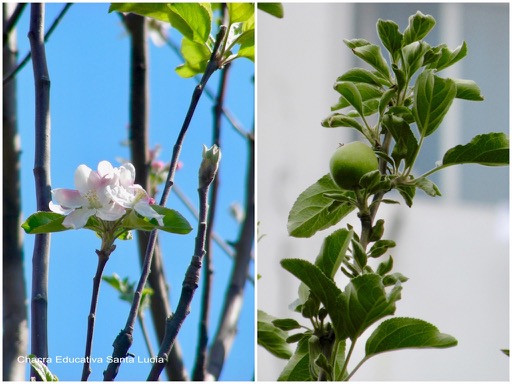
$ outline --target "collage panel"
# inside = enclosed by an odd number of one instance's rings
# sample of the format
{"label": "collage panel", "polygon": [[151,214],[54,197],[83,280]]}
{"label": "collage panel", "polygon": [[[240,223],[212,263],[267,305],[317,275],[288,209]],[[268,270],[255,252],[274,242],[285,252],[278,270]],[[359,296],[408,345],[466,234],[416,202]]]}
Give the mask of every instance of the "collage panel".
{"label": "collage panel", "polygon": [[416,3],[284,3],[284,17],[278,22],[261,14],[257,21],[257,107],[258,157],[257,212],[259,237],[257,249],[258,367],[258,381],[295,381],[328,380],[393,381],[506,380],[509,376],[509,230],[508,209],[509,187],[509,3]]}

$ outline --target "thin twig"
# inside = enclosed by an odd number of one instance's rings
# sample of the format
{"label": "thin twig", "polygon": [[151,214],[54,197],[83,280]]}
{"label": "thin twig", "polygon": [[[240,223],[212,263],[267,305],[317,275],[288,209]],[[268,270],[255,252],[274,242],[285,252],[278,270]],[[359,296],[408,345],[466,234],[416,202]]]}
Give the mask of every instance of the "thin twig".
{"label": "thin twig", "polygon": [[[202,94],[202,90],[213,73],[218,69],[217,52],[226,32],[226,28],[221,26],[212,55],[199,85],[195,87],[189,108],[173,149],[169,172],[167,178],[160,202],[160,206],[165,206],[170,192],[174,183],[174,178],[182,145],[196,107]],[[152,230],[150,235],[141,274],[137,288],[134,294],[134,300],[125,327],[119,334],[114,342],[114,351],[112,357],[125,357],[133,341],[133,331],[138,309],[140,304],[141,294],[144,287],[147,281],[151,266],[157,237],[157,230]],[[104,380],[113,380],[116,376],[118,372],[120,363],[114,359],[108,366],[104,373]]]}
{"label": "thin twig", "polygon": [[[204,258],[203,275],[203,286],[199,327],[199,339],[197,347],[195,363],[192,377],[194,381],[204,381],[206,373],[206,355],[208,340],[208,333],[210,309],[210,305],[213,270],[213,240],[212,235],[215,218],[220,177],[220,169],[210,187],[209,202],[209,211],[207,220],[206,247],[206,253]],[[222,121],[222,106],[223,106],[228,75],[230,66],[228,64],[221,73],[221,77],[219,83],[219,89],[214,108],[214,118],[212,142],[219,147],[221,147],[220,136]]]}
{"label": "thin twig", "polygon": [[201,181],[198,189],[199,201],[199,222],[195,244],[194,254],[192,257],[184,278],[180,297],[176,311],[173,316],[168,319],[166,325],[166,332],[164,340],[161,345],[156,361],[153,365],[148,377],[147,381],[154,381],[158,380],[181,327],[190,310],[190,306],[195,292],[198,286],[203,258],[205,254],[205,247],[207,231],[207,222],[208,208],[207,197],[210,184],[216,174],[212,172],[212,177],[206,183]]}
{"label": "thin twig", "polygon": [[6,21],[4,24],[3,31],[3,44],[5,45],[7,42],[10,34],[14,28],[18,21],[27,3],[17,3],[16,7],[10,16]]}
{"label": "thin twig", "polygon": [[[33,58],[33,67],[35,90],[35,151],[34,170],[37,210],[42,211],[48,211],[51,198],[50,185],[50,138],[51,134],[50,125],[50,80],[47,65],[43,37],[44,15],[44,4],[31,4],[29,39]],[[48,273],[50,242],[50,234],[38,234],[35,238],[32,266],[32,299],[31,314],[32,318],[31,337],[32,353],[39,358],[48,358],[47,312],[48,302]]]}
{"label": "thin twig", "polygon": [[255,231],[255,202],[254,198],[255,186],[255,170],[254,147],[254,140],[248,140],[248,170],[246,178],[247,189],[246,187],[245,210],[246,214],[236,246],[236,254],[229,285],[224,302],[221,319],[216,335],[215,340],[209,351],[208,372],[213,378],[218,379],[222,370],[226,356],[228,355],[237,331],[237,325],[242,305],[245,284],[250,264]]}
{"label": "thin twig", "polygon": [[[251,134],[244,128],[241,122],[236,119],[236,118],[227,107],[223,105],[222,108],[222,112],[231,125],[235,130],[238,133],[245,138],[250,138]],[[179,48],[174,41],[167,36],[160,30],[158,30],[159,35],[165,42],[168,47],[181,59],[183,59],[183,55],[181,53]],[[215,94],[210,87],[205,87],[204,92],[211,100],[215,100]],[[199,83],[201,79],[198,75],[193,78]]]}
{"label": "thin twig", "polygon": [[[3,79],[3,83],[4,85],[15,77],[20,70],[26,65],[31,58],[33,52],[29,51],[26,55],[22,61],[5,77]],[[52,24],[48,31],[44,36],[43,41],[47,42],[49,38],[64,16],[72,4],[73,3],[67,3]]]}
{"label": "thin twig", "polygon": [[91,371],[90,366],[90,362],[92,351],[92,345],[96,314],[96,309],[98,301],[100,285],[104,268],[108,260],[111,253],[115,249],[115,245],[112,245],[110,249],[98,250],[96,252],[98,256],[98,261],[96,273],[93,279],[93,288],[92,292],[90,310],[88,318],[88,322],[86,340],[85,356],[82,374],[81,381],[87,381]]}

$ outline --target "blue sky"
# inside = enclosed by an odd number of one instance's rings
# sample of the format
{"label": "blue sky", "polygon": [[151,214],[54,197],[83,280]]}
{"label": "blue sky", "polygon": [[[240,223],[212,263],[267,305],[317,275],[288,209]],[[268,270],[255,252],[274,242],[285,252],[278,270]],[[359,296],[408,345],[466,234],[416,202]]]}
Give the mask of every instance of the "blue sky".
{"label": "blue sky", "polygon": [[[108,14],[108,4],[84,3],[73,5],[47,44],[46,51],[51,83],[51,172],[52,188],[73,188],[73,174],[78,165],[85,164],[94,169],[102,159],[118,166],[117,158],[129,158],[129,149],[121,144],[127,137],[129,89],[129,40],[117,14]],[[95,251],[101,243],[92,231],[80,230],[53,234],[51,240],[49,299],[49,356],[83,357],[85,348],[85,335],[92,285],[97,259]],[[180,79],[173,70],[182,61],[167,47],[158,47],[149,43],[150,103],[150,146],[162,145],[161,160],[169,161],[174,143],[186,112],[195,84],[194,79]],[[246,161],[246,142],[225,120],[222,141],[221,189],[215,231],[228,242],[236,240],[239,226],[229,213],[229,205],[235,202],[243,205]],[[18,120],[21,142],[22,209],[25,218],[36,211],[33,173],[34,155],[34,105],[32,68],[30,62],[18,76]],[[175,183],[197,205],[197,171],[201,156],[202,145],[211,146],[212,102],[203,94],[188,132],[180,158],[184,165],[177,173]],[[254,286],[248,282],[236,339],[220,380],[252,380],[254,371]],[[164,257],[165,269],[171,288],[171,305],[174,310],[179,296],[184,272],[192,255],[196,224],[193,217],[172,193],[167,206],[182,212],[195,229],[188,235],[160,234]],[[119,300],[115,291],[104,283],[101,287],[92,355],[105,359],[112,353],[112,342],[127,320],[129,305]],[[240,58],[231,67],[226,104],[247,131],[252,130],[254,114],[253,62]],[[135,241],[117,242],[117,247],[106,267],[104,275],[116,273],[133,281],[139,280],[139,262]],[[231,259],[216,247],[214,251],[214,287],[211,317],[210,339],[213,339],[231,267]],[[197,323],[201,290],[198,289],[189,315],[178,337],[188,372],[192,369],[196,345]],[[80,380],[82,364],[52,364],[49,368],[62,380]],[[139,364],[123,364],[117,380],[145,380],[150,368]],[[18,26],[18,39],[20,58],[30,49],[27,37],[30,7],[26,7]],[[27,288],[30,293],[31,264],[34,236],[24,235],[24,246]],[[148,355],[139,327],[136,327],[131,353],[142,358]],[[46,29],[50,25],[64,4],[46,4]],[[93,364],[90,380],[102,380],[104,364]],[[219,76],[217,72],[208,83],[215,91]],[[176,30],[170,30],[171,38],[179,42],[181,38]]]}

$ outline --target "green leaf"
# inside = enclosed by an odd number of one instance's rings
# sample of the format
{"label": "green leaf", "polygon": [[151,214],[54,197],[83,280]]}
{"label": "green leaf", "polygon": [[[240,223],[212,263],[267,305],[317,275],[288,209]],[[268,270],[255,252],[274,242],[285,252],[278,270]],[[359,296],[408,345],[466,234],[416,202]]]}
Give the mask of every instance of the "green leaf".
{"label": "green leaf", "polygon": [[254,16],[254,3],[234,3],[228,2],[227,5],[230,23],[243,22]]}
{"label": "green leaf", "polygon": [[404,31],[403,36],[403,46],[407,45],[413,42],[418,41],[422,39],[432,30],[436,23],[435,19],[430,15],[425,15],[419,11],[416,14],[409,17],[409,23]]}
{"label": "green leaf", "polygon": [[475,137],[467,144],[463,145],[459,145],[448,150],[443,157],[442,167],[459,164],[470,163],[474,163],[489,166],[503,166],[509,164],[509,140],[506,134],[502,133],[487,133]]}
{"label": "green leaf", "polygon": [[123,218],[122,226],[127,229],[133,229],[146,231],[150,231],[154,229],[159,229],[168,232],[178,234],[188,234],[192,229],[192,228],[186,219],[177,211],[157,205],[150,206],[159,214],[163,215],[163,226],[159,226],[155,218],[150,220],[148,218],[140,216],[133,209]]}
{"label": "green leaf", "polygon": [[336,91],[340,93],[357,112],[361,116],[363,116],[362,96],[361,95],[358,88],[351,82],[337,82],[334,87]]}
{"label": "green leaf", "polygon": [[422,41],[417,41],[403,47],[402,49],[404,60],[404,65],[408,78],[411,78],[413,75],[423,64],[424,57],[427,51],[429,51],[430,47],[428,44]]}
{"label": "green leaf", "polygon": [[[333,200],[325,196],[326,193],[336,193],[340,192],[340,188],[336,186],[329,174],[326,174],[320,179],[301,193],[293,205],[288,217],[288,233],[294,237],[310,237],[318,231],[325,229],[336,224],[353,210],[355,206],[344,204],[338,204]],[[346,195],[354,196],[353,192],[346,191]]]}
{"label": "green leaf", "polygon": [[353,232],[343,228],[335,231],[324,239],[320,252],[316,259],[315,264],[327,276],[333,280],[343,261],[345,259],[347,250],[350,244]]}
{"label": "green leaf", "polygon": [[399,52],[402,45],[403,34],[399,32],[399,26],[394,22],[390,20],[385,20],[379,19],[377,23],[377,31],[380,39],[385,48],[389,51],[393,62],[397,62],[399,58]]}
{"label": "green leaf", "polygon": [[183,39],[182,41],[181,52],[185,60],[185,63],[177,67],[176,71],[178,75],[184,78],[188,78],[204,72],[211,55],[209,48],[205,44],[192,41],[188,39]]}
{"label": "green leaf", "polygon": [[354,54],[370,65],[378,71],[386,80],[390,81],[390,76],[389,67],[386,61],[382,55],[380,46],[372,44],[368,44],[352,48]]}
{"label": "green leaf", "polygon": [[46,365],[39,359],[33,354],[29,354],[31,355],[28,355],[28,360],[30,364],[38,375],[41,380],[41,381],[48,382],[55,382],[59,381],[58,377],[52,373]]}
{"label": "green leaf", "polygon": [[71,229],[62,225],[62,223],[66,216],[53,212],[39,211],[29,216],[25,222],[21,226],[27,234],[33,234],[50,233],[64,231]]}
{"label": "green leaf", "polygon": [[354,238],[351,240],[352,246],[352,252],[354,260],[361,271],[362,271],[367,264],[367,255],[365,250],[361,244],[355,239]]}
{"label": "green leaf", "polygon": [[269,14],[278,18],[283,18],[284,16],[284,12],[283,5],[280,3],[264,3],[258,2],[257,5],[258,9],[259,9]]}
{"label": "green leaf", "polygon": [[375,274],[364,274],[354,278],[345,288],[346,308],[338,309],[341,310],[345,319],[345,327],[349,336],[353,341],[357,338],[371,325],[378,320],[395,312],[396,307],[395,303],[400,299],[401,286],[398,282],[393,288],[389,294],[387,294],[382,280],[382,276]]}
{"label": "green leaf", "polygon": [[467,46],[465,41],[453,51],[448,48],[445,43],[437,47],[439,55],[438,59],[434,62],[428,65],[428,68],[435,69],[438,71],[440,71],[454,64],[464,58],[467,54]]}
{"label": "green leaf", "polygon": [[279,376],[277,381],[294,381],[298,382],[305,381],[312,381],[310,370],[309,359],[309,347],[308,338],[303,338],[298,344],[297,348]]}
{"label": "green leaf", "polygon": [[338,338],[343,338],[346,334],[344,327],[344,322],[342,316],[346,315],[344,309],[344,296],[340,289],[336,286],[335,282],[327,276],[316,266],[305,260],[297,259],[283,259],[281,262],[282,267],[291,273],[309,288],[312,294],[317,297],[324,306],[330,316],[335,333]]}
{"label": "green leaf", "polygon": [[255,30],[251,28],[251,30],[244,32],[236,41],[237,44],[241,44],[237,54],[237,57],[244,57],[254,62],[255,60]]}
{"label": "green leaf", "polygon": [[384,240],[379,240],[374,243],[370,249],[368,256],[374,258],[380,257],[381,256],[385,253],[386,253],[388,249],[396,246],[396,243],[392,240],[386,240],[382,239]]}
{"label": "green leaf", "polygon": [[258,310],[257,327],[257,336],[258,344],[275,356],[284,359],[290,359],[292,353],[286,340],[288,336],[287,332],[283,331],[272,324],[272,321],[276,319],[263,311]]}
{"label": "green leaf", "polygon": [[169,24],[169,13],[170,11],[168,3],[111,3],[109,9],[109,13],[116,11],[126,13],[134,13],[139,15],[149,17]]}
{"label": "green leaf", "polygon": [[456,79],[452,79],[455,83],[457,91],[456,98],[472,101],[483,101],[484,97],[481,95],[481,91],[478,85],[474,81],[470,80]]}
{"label": "green leaf", "polygon": [[212,23],[212,11],[210,3],[169,3],[169,20],[172,26],[178,30],[185,38],[198,43],[206,43],[209,37]]}
{"label": "green leaf", "polygon": [[294,319],[276,319],[271,321],[273,325],[280,329],[284,331],[288,331],[297,329],[301,328],[301,325]]}
{"label": "green leaf", "polygon": [[414,180],[414,185],[418,188],[422,190],[430,196],[432,197],[441,196],[441,193],[437,185],[430,180],[424,177],[419,178]]}
{"label": "green leaf", "polygon": [[365,83],[379,87],[380,87],[384,84],[380,83],[382,78],[378,76],[372,72],[366,69],[360,68],[352,68],[337,78],[336,82],[345,82],[345,81],[357,83]]}
{"label": "green leaf", "polygon": [[345,354],[346,352],[346,340],[337,340],[334,347],[333,353],[335,356],[335,360],[333,368],[333,381],[345,381],[347,374],[346,370],[342,371],[345,364],[346,358]]}
{"label": "green leaf", "polygon": [[445,348],[452,347],[457,345],[457,340],[453,337],[449,335],[441,333],[434,325],[422,320],[411,318],[404,318],[399,317],[386,320],[379,325],[368,339],[366,343],[366,359],[380,353],[407,348]]}
{"label": "green leaf", "polygon": [[443,79],[434,75],[433,70],[426,70],[419,75],[416,82],[414,92],[414,100],[413,113],[422,136],[427,136],[431,134],[438,128],[449,109],[456,94],[456,86],[454,81],[450,79]]}
{"label": "green leaf", "polygon": [[321,122],[322,126],[327,128],[346,127],[351,127],[362,133],[366,130],[364,128],[359,121],[353,118],[341,113],[332,114]]}
{"label": "green leaf", "polygon": [[386,128],[396,141],[395,147],[393,149],[392,156],[396,163],[398,164],[401,159],[405,159],[405,163],[406,167],[412,164],[415,158],[416,153],[418,149],[418,143],[408,123],[403,118],[389,114],[385,114],[382,120],[383,127]]}

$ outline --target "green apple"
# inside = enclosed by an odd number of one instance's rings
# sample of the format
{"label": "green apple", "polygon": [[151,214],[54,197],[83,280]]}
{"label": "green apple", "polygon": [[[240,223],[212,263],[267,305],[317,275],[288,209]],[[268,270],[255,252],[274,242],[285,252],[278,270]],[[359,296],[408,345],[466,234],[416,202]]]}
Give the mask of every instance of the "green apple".
{"label": "green apple", "polygon": [[331,176],[334,181],[340,188],[348,190],[353,190],[359,187],[359,182],[362,176],[367,173],[378,169],[378,160],[373,150],[368,146],[361,142],[358,141],[340,146],[333,154],[330,161],[330,170]]}

